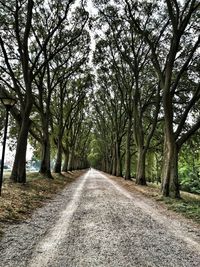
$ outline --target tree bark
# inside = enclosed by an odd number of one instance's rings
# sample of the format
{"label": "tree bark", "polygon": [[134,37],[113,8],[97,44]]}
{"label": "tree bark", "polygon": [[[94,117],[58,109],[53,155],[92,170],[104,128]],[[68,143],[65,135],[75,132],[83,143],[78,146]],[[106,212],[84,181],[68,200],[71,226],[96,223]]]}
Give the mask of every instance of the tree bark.
{"label": "tree bark", "polygon": [[113,165],[112,160],[111,156],[110,156],[108,168],[108,173],[111,174],[112,174],[112,163]]}
{"label": "tree bark", "polygon": [[144,134],[142,120],[140,115],[139,117],[138,105],[137,101],[135,101],[134,114],[134,131],[135,141],[138,152],[137,162],[136,175],[136,184],[141,185],[146,185],[145,167],[146,159],[146,154],[147,148],[144,147]]}
{"label": "tree bark", "polygon": [[41,163],[40,170],[39,172],[47,178],[53,178],[51,174],[50,165],[50,145],[49,140],[44,140],[42,146],[42,150]]}
{"label": "tree bark", "polygon": [[[22,67],[23,78],[25,86],[25,96],[22,107],[21,105],[22,120],[17,142],[17,146],[14,163],[11,175],[11,179],[16,182],[22,183],[26,183],[26,155],[28,134],[30,126],[30,121],[29,117],[31,112],[33,103],[32,98],[32,73],[29,67],[29,60],[28,41],[31,27],[33,6],[34,4],[33,0],[29,0],[27,4],[27,11],[26,18],[25,29],[23,37],[23,42],[20,38],[19,31],[19,25],[15,22],[14,28],[16,35],[17,42],[17,46],[20,56],[20,63]],[[5,62],[8,68],[11,77],[18,92],[20,91],[16,82],[16,78],[14,77],[14,73],[9,62],[8,56],[3,43],[3,39],[0,39],[4,57],[5,57]],[[18,17],[18,10],[16,10],[15,16]],[[22,94],[18,94],[19,98],[22,99]]]}
{"label": "tree bark", "polygon": [[116,176],[121,177],[122,177],[122,171],[121,158],[120,143],[118,140],[116,143]]}
{"label": "tree bark", "polygon": [[74,150],[72,147],[71,150],[69,153],[68,167],[68,171],[72,171],[73,170],[73,166],[74,154]]}
{"label": "tree bark", "polygon": [[112,160],[112,175],[115,176],[116,174],[116,146],[114,143],[113,147]]}
{"label": "tree bark", "polygon": [[167,197],[180,198],[179,184],[178,177],[178,148],[176,143],[174,139],[173,138],[169,138],[165,135],[165,140],[164,157],[162,173],[162,180],[161,189],[163,196]]}
{"label": "tree bark", "polygon": [[131,134],[131,118],[129,118],[128,123],[126,138],[126,147],[125,164],[125,180],[129,180],[131,177],[131,173],[130,175],[131,169],[131,155],[130,150]]}
{"label": "tree bark", "polygon": [[66,148],[64,151],[64,162],[62,170],[63,172],[67,172],[68,170],[68,166],[69,156],[69,152]]}
{"label": "tree bark", "polygon": [[49,132],[48,127],[49,129],[49,116],[45,115],[47,116],[42,116],[43,132],[42,148],[41,161],[41,165],[40,170],[39,172],[47,178],[53,178],[51,174],[50,157],[50,147]]}
{"label": "tree bark", "polygon": [[170,68],[166,73],[166,78],[164,91],[163,98],[163,104],[165,117],[164,118],[165,122],[164,137],[164,157],[162,171],[162,186],[161,190],[163,195],[166,196],[170,196],[176,198],[180,198],[179,186],[178,177],[178,147],[176,143],[176,140],[173,128],[173,103],[172,98],[173,96],[169,90],[170,86],[171,79],[169,78],[172,70]]}
{"label": "tree bark", "polygon": [[27,112],[29,113],[25,113],[21,123],[21,125],[18,137],[17,144],[16,152],[14,162],[12,171],[10,179],[14,181],[15,182],[22,183],[26,183],[26,156],[27,144],[29,129],[30,125],[29,114],[31,113]]}
{"label": "tree bark", "polygon": [[110,173],[110,166],[111,164],[109,158],[108,153],[106,150],[105,163],[105,171],[106,173]]}
{"label": "tree bark", "polygon": [[144,148],[140,148],[138,152],[137,166],[136,177],[136,184],[141,185],[146,185],[145,169],[146,155],[146,150]]}
{"label": "tree bark", "polygon": [[58,138],[57,151],[56,164],[55,162],[54,171],[56,173],[61,173],[62,161],[62,145],[61,140],[62,139]]}

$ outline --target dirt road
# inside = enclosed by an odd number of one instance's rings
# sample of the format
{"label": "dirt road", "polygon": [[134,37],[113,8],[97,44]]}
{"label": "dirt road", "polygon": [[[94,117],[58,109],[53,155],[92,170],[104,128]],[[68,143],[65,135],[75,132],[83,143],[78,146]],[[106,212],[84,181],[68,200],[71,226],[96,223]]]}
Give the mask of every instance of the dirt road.
{"label": "dirt road", "polygon": [[0,266],[7,267],[47,267],[91,267],[95,266],[104,267],[132,267],[137,266],[146,267],[150,267],[158,266],[163,267],[200,266],[200,246],[199,237],[197,230],[193,230],[190,225],[184,225],[155,209],[154,204],[140,194],[133,194],[128,192],[109,179],[103,174],[92,169],[73,183],[54,199],[44,206],[36,211],[31,219],[26,222],[19,225],[13,225],[9,227],[3,239],[0,243]]}

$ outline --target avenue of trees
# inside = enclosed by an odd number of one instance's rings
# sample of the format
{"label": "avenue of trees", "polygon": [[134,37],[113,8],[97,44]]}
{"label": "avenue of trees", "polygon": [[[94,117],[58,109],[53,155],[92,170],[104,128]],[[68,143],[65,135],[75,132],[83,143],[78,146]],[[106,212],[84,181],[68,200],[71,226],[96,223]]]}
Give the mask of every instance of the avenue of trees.
{"label": "avenue of trees", "polygon": [[[74,9],[74,0],[64,1],[46,1],[34,0],[20,1],[0,1],[0,19],[1,23],[0,48],[0,74],[1,96],[17,98],[17,104],[11,110],[13,117],[10,123],[11,131],[16,138],[16,147],[14,163],[11,175],[12,181],[26,183],[26,156],[28,139],[38,153],[41,161],[40,171],[45,177],[52,178],[51,171],[51,157],[54,153],[56,160],[55,167],[55,172],[61,172],[63,154],[65,159],[64,170],[69,170],[87,167],[87,145],[89,133],[88,128],[90,124],[87,110],[88,102],[86,96],[91,87],[92,76],[88,64],[90,48],[90,37],[86,27],[89,17],[88,13],[81,4]],[[17,124],[13,127],[13,118]]]}
{"label": "avenue of trees", "polygon": [[[134,177],[138,185],[146,185],[147,181],[160,183],[162,195],[180,198],[180,183],[182,188],[192,192],[200,192],[200,98],[199,71],[200,39],[199,35],[200,15],[200,3],[196,0],[162,0],[154,1],[116,0],[110,1],[93,0],[93,4],[99,14],[95,17],[87,12],[87,1],[59,0],[46,1],[34,0],[12,0],[8,2],[0,0],[0,96],[10,96],[17,99],[17,104],[11,110],[12,119],[9,128],[12,139],[16,141],[15,158],[11,176],[12,181],[26,183],[26,155],[28,142],[33,146],[35,155],[40,161],[40,173],[48,178],[52,178],[52,170],[57,173],[92,166],[108,173],[128,179]],[[3,119],[5,110],[2,108],[0,112],[1,119],[0,128],[4,127]],[[91,47],[91,38],[95,34],[95,48]],[[51,165],[52,159],[54,159],[53,170]]]}
{"label": "avenue of trees", "polygon": [[94,24],[98,29],[96,36],[96,49],[94,53],[94,63],[97,69],[96,91],[93,111],[96,124],[90,157],[95,165],[101,169],[114,175],[120,176],[124,175],[125,179],[135,176],[137,184],[145,185],[147,180],[155,180],[161,183],[161,189],[164,196],[180,197],[180,176],[183,184],[189,186],[189,179],[199,193],[200,178],[199,139],[200,117],[199,52],[200,39],[199,35],[200,11],[200,2],[193,0],[178,1],[174,0],[158,1],[140,1],[125,0],[121,1],[94,1],[98,11],[98,18],[94,18]]}

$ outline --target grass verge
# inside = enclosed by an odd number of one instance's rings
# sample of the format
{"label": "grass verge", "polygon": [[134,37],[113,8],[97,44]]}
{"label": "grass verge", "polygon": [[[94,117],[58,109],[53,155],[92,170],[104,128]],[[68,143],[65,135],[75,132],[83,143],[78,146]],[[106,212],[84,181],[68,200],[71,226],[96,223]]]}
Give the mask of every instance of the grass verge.
{"label": "grass verge", "polygon": [[176,199],[165,197],[161,195],[159,186],[158,186],[154,184],[148,183],[148,186],[143,186],[137,185],[136,186],[135,181],[130,180],[126,180],[126,181],[122,178],[109,175],[107,176],[121,185],[121,186],[125,187],[128,191],[133,192],[137,191],[150,198],[154,199],[154,200],[163,203],[161,204],[168,208],[167,209],[175,211],[177,213],[181,214],[185,217],[190,219],[200,225],[200,195],[185,192],[181,191],[181,199]]}
{"label": "grass verge", "polygon": [[187,195],[190,193],[181,192],[181,199],[175,199],[163,197],[161,197],[157,200],[163,201],[164,203],[168,208],[169,209],[174,211],[183,215],[187,218],[191,219],[200,225],[200,196],[193,194]]}
{"label": "grass verge", "polygon": [[38,173],[27,173],[27,184],[19,184],[11,182],[8,178],[8,174],[5,178],[2,190],[2,195],[0,198],[0,236],[4,235],[3,234],[3,229],[6,224],[16,223],[24,220],[28,218],[32,214],[35,209],[44,205],[45,200],[52,198],[54,195],[60,191],[66,186],[72,182],[78,177],[84,173],[84,171],[75,171],[61,174],[53,174],[54,179],[48,179],[44,178]]}

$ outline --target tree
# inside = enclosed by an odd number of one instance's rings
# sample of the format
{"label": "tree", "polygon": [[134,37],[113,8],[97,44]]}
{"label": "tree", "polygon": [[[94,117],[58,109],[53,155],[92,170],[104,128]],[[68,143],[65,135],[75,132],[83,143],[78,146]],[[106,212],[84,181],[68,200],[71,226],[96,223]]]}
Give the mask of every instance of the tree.
{"label": "tree", "polygon": [[[70,23],[67,19],[70,9],[74,1],[70,0],[66,3],[54,0],[46,6],[39,1],[28,0],[23,2],[19,1],[11,1],[7,4],[3,2],[0,3],[0,7],[2,11],[2,33],[0,38],[1,56],[2,60],[1,69],[4,74],[0,79],[4,84],[9,87],[13,94],[16,94],[19,100],[20,118],[20,128],[19,132],[15,159],[11,177],[14,181],[21,182],[26,182],[25,166],[26,162],[26,151],[28,134],[31,123],[30,116],[33,104],[33,94],[34,80],[37,76],[47,65],[51,60],[67,46],[79,38],[86,23],[89,15],[83,10],[79,19],[75,18],[76,32],[71,32],[74,25],[70,25]],[[68,32],[68,39],[63,38]],[[51,49],[53,46],[54,50]]]}
{"label": "tree", "polygon": [[[73,142],[76,143],[75,139],[69,142],[69,136],[72,129],[76,123],[78,119],[79,113],[86,109],[83,103],[85,101],[86,95],[91,85],[91,81],[92,77],[91,77],[89,69],[87,69],[87,65],[83,65],[78,71],[77,69],[77,73],[73,72],[73,76],[71,76],[72,80],[64,83],[60,85],[60,95],[55,94],[54,109],[55,119],[54,132],[54,138],[57,148],[57,156],[55,166],[55,172],[61,172],[62,158],[62,153],[64,150],[65,158],[65,162],[63,170],[67,171],[68,169],[69,151],[69,147],[74,146]],[[77,130],[80,131],[80,126]],[[82,120],[80,124],[83,124]]]}
{"label": "tree", "polygon": [[97,44],[97,50],[99,54],[104,53],[102,57],[104,61],[104,66],[106,63],[111,71],[112,79],[113,81],[115,79],[116,86],[114,89],[118,91],[125,110],[127,122],[126,137],[125,179],[130,179],[130,168],[131,152],[130,147],[132,130],[133,133],[138,156],[137,162],[136,183],[146,185],[145,174],[145,160],[148,149],[156,127],[157,119],[159,113],[160,101],[160,89],[155,78],[155,73],[152,69],[151,63],[148,57],[149,55],[149,49],[145,42],[134,30],[129,20],[127,12],[120,7],[112,6],[107,6],[102,10],[100,10],[100,19],[102,27],[106,28],[101,43],[101,48]]}
{"label": "tree", "polygon": [[[100,60],[103,59],[108,60],[102,52],[96,54],[95,63],[99,68],[98,73],[99,71],[98,84],[100,85],[94,96],[96,98],[94,102],[96,113],[98,116],[99,122],[99,127],[103,127],[106,125],[104,119],[101,123],[103,117],[107,118],[109,122],[109,129],[111,133],[111,145],[112,143],[111,152],[111,157],[112,173],[113,175],[122,176],[122,156],[121,149],[122,139],[125,133],[126,119],[122,101],[121,101],[119,92],[116,88],[117,84],[112,75],[112,71],[108,69],[106,71],[104,66],[105,62]],[[104,127],[100,130],[101,134],[104,130]],[[102,106],[104,111],[102,113]]]}
{"label": "tree", "polygon": [[[182,145],[200,126],[200,120],[197,119],[186,131],[185,125],[188,116],[199,101],[200,95],[199,85],[193,86],[186,91],[180,87],[180,83],[186,73],[192,78],[193,74],[192,67],[197,59],[197,52],[200,42],[197,31],[197,18],[200,4],[194,0],[187,1],[182,4],[176,1],[167,0],[164,9],[161,2],[154,4],[149,3],[148,5],[140,3],[136,4],[131,1],[125,0],[126,8],[129,14],[129,18],[135,30],[146,42],[151,50],[151,59],[160,81],[163,97],[164,121],[164,135],[165,139],[164,152],[164,158],[162,176],[162,193],[166,196],[180,197],[178,175],[178,154]],[[177,98],[182,99],[183,92],[188,99],[187,103],[179,101],[179,105],[183,104],[182,109],[182,116],[176,121],[175,107]]]}

